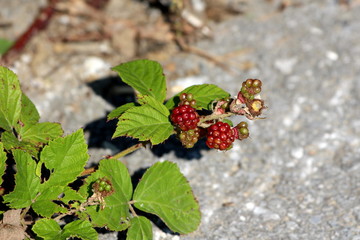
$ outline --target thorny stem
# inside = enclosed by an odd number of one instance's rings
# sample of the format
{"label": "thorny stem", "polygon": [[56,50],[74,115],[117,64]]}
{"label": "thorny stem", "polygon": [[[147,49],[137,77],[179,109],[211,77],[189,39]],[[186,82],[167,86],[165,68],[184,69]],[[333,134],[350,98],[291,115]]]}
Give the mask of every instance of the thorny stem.
{"label": "thorny stem", "polygon": [[[144,143],[138,143],[118,153],[111,157],[111,158],[116,159],[120,159],[120,158],[125,156],[144,146]],[[81,173],[81,177],[82,176],[88,175],[96,171],[94,167],[91,168],[86,169]]]}

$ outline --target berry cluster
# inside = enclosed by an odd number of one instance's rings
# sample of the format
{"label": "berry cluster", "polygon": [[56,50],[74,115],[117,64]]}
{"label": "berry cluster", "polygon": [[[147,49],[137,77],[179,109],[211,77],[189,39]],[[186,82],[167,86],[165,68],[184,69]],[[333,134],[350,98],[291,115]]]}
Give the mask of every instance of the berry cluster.
{"label": "berry cluster", "polygon": [[193,95],[191,94],[182,93],[180,96],[181,101],[180,102],[178,106],[179,107],[174,108],[170,116],[170,118],[174,125],[178,127],[183,131],[186,131],[191,130],[196,128],[199,121],[199,115],[194,107],[196,104],[196,100],[193,99]]}
{"label": "berry cluster", "polygon": [[254,99],[254,95],[258,94],[261,92],[261,88],[262,84],[261,80],[255,79],[248,79],[242,83],[242,87],[240,91],[242,95],[245,99],[252,100]]}
{"label": "berry cluster", "polygon": [[262,110],[266,108],[263,100],[261,100],[259,93],[261,92],[262,82],[257,79],[248,79],[242,83],[242,87],[235,98],[228,97],[218,100],[213,101],[211,107],[212,113],[209,115],[202,115],[201,118],[196,110],[196,101],[191,93],[182,93],[179,97],[180,100],[178,106],[173,109],[171,113],[170,118],[175,128],[178,137],[182,144],[186,148],[192,148],[201,137],[206,137],[206,145],[210,148],[218,149],[222,151],[231,149],[234,139],[243,140],[249,137],[249,133],[248,124],[243,121],[233,127],[223,120],[233,115],[242,115],[252,120],[261,114]]}
{"label": "berry cluster", "polygon": [[104,178],[98,178],[93,185],[93,189],[95,193],[96,192],[100,193],[103,197],[111,195],[113,192],[114,191],[111,183],[108,179]]}
{"label": "berry cluster", "polygon": [[206,143],[209,148],[213,148],[221,150],[226,150],[231,148],[233,141],[234,143],[235,137],[234,133],[229,125],[230,124],[219,121],[209,127],[207,133],[207,138]]}

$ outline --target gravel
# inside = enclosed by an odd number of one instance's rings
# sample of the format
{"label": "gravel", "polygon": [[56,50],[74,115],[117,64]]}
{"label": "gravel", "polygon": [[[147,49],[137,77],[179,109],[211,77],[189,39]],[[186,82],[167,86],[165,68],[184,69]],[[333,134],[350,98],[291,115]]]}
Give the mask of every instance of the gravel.
{"label": "gravel", "polygon": [[[206,149],[202,141],[194,150],[177,149],[178,145],[172,141],[155,148],[138,150],[124,159],[131,174],[158,161],[169,160],[176,162],[189,181],[201,206],[202,222],[197,232],[182,236],[173,235],[154,226],[154,240],[257,239],[360,239],[360,40],[360,4],[355,0],[349,8],[329,0],[325,1],[304,1],[299,5],[291,6],[280,12],[269,9],[270,3],[258,1],[258,9],[211,26],[214,34],[213,40],[201,40],[195,46],[219,57],[223,62],[232,67],[230,72],[205,59],[191,54],[178,54],[161,62],[165,66],[171,63],[176,65],[174,72],[169,73],[169,90],[175,92],[189,84],[206,83],[216,84],[235,95],[240,88],[242,81],[248,78],[257,78],[263,81],[263,97],[268,107],[264,115],[267,119],[259,119],[249,124],[251,138],[235,144],[231,151],[219,152]],[[108,74],[107,65],[115,65],[110,61],[104,61],[98,56],[82,55],[83,65],[69,64],[58,73],[64,77],[64,82],[51,82],[39,92],[28,86],[27,91],[44,115],[43,120],[61,121],[68,132],[102,119],[113,106],[90,88],[87,74]],[[114,153],[125,146],[110,142],[108,135],[105,140],[91,148],[92,162],[104,155]],[[25,80],[26,61],[21,61],[15,69]],[[86,73],[86,68],[79,74],[78,69],[95,63],[99,72]],[[100,239],[118,239],[118,235],[113,233],[101,234]],[[36,85],[36,77],[32,83]],[[73,89],[69,91],[69,84]]]}

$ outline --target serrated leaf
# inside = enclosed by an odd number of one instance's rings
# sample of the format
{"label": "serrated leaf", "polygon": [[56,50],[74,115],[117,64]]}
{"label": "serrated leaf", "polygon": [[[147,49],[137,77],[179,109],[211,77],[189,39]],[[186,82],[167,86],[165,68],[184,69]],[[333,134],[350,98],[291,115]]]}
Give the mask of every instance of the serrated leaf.
{"label": "serrated leaf", "polygon": [[4,149],[3,144],[4,143],[0,142],[0,185],[2,184],[3,180],[3,178],[2,178],[5,172],[6,166],[6,161],[7,159],[6,152],[4,152]]}
{"label": "serrated leaf", "polygon": [[[36,199],[36,200],[32,205],[33,210],[38,214],[42,216],[50,218],[53,214],[58,213],[63,213],[67,212],[67,209],[61,206],[54,202],[54,200],[60,200],[59,195],[63,192],[64,186],[57,186],[55,185],[50,188],[41,189],[40,194]],[[40,188],[45,187],[43,183],[40,187]]]}
{"label": "serrated leaf", "polygon": [[52,173],[48,181],[43,184],[47,187],[58,186],[65,186],[69,183],[74,181],[81,173],[84,169],[84,167],[89,157],[87,153],[87,145],[84,138],[83,130],[79,128],[79,130],[71,134],[64,137],[60,137],[52,141],[42,150],[40,158],[40,162],[44,163],[46,168],[53,172]]}
{"label": "serrated leaf", "polygon": [[198,204],[193,194],[190,186],[186,179],[182,174],[176,164],[167,161],[156,163],[146,171],[135,190],[133,198],[135,207],[143,211],[159,216],[172,231],[184,234],[195,231],[200,223],[200,219],[201,217]]}
{"label": "serrated leaf", "polygon": [[21,98],[22,94],[17,76],[10,70],[4,67],[0,66],[0,128],[10,131],[17,123],[19,119],[21,111]]}
{"label": "serrated leaf", "polygon": [[43,238],[45,240],[55,240],[60,239],[62,231],[60,227],[56,221],[52,219],[41,219],[37,221],[36,222],[32,228],[32,229],[38,236]]}
{"label": "serrated leaf", "polygon": [[105,177],[111,181],[114,193],[109,196],[105,197],[105,208],[101,210],[98,206],[93,206],[87,207],[86,212],[90,215],[92,222],[94,226],[102,227],[107,226],[111,230],[116,231],[120,231],[124,230],[129,227],[129,223],[128,219],[129,215],[129,209],[128,202],[130,201],[132,194],[132,185],[130,176],[127,169],[125,165],[119,161],[114,159],[105,159],[100,161],[98,170],[90,176],[88,177],[87,182],[90,184],[87,186],[91,188],[91,183],[95,181],[100,178]]}
{"label": "serrated leaf", "polygon": [[4,201],[8,203],[11,208],[24,208],[30,206],[39,191],[40,183],[40,178],[35,175],[36,162],[32,159],[30,155],[20,150],[14,150],[13,153],[14,159],[16,164],[17,172],[15,176],[15,187],[14,191],[4,196]]}
{"label": "serrated leaf", "polygon": [[35,143],[33,144],[45,143],[49,142],[49,141],[61,136],[63,133],[63,131],[60,124],[58,123],[43,122],[43,123],[30,124],[26,124],[22,127],[20,128],[20,132],[18,133],[23,141],[28,142]]}
{"label": "serrated leaf", "polygon": [[153,239],[152,228],[151,222],[146,218],[142,216],[136,216],[138,217],[133,217],[130,222],[131,222],[131,225],[128,230],[126,240],[151,240]]}
{"label": "serrated leaf", "polygon": [[95,229],[94,229],[89,221],[80,220],[76,220],[76,221],[71,222],[64,226],[62,235],[66,238],[63,239],[66,239],[70,237],[77,237],[86,240],[96,240],[98,239],[98,235]]}
{"label": "serrated leaf", "polygon": [[25,124],[27,123],[30,124],[34,124],[38,122],[40,118],[40,116],[35,106],[31,100],[23,93],[22,92],[21,103],[21,108],[20,121]]}
{"label": "serrated leaf", "polygon": [[159,144],[167,139],[173,132],[173,127],[169,119],[169,112],[162,103],[160,107],[159,105],[160,110],[148,105],[144,105],[134,108],[127,110],[119,119],[116,130],[112,138],[123,136],[129,136],[135,138],[137,138],[141,141],[145,141],[150,140],[153,145]]}
{"label": "serrated leaf", "polygon": [[1,140],[4,144],[4,148],[8,151],[15,149],[19,149],[23,150],[33,156],[36,157],[38,156],[39,146],[38,146],[35,144],[29,142],[21,141],[16,138],[13,133],[6,131],[4,132],[3,132],[1,136]]}
{"label": "serrated leaf", "polygon": [[32,228],[32,229],[37,235],[45,240],[65,240],[71,237],[77,237],[86,240],[98,240],[98,235],[95,229],[93,229],[90,222],[82,220],[77,220],[66,224],[62,230],[59,225],[55,220],[51,219],[41,219],[36,222]]}
{"label": "serrated leaf", "polygon": [[170,114],[169,110],[160,102],[154,98],[150,96],[146,95],[138,95],[138,100],[141,105],[145,105],[149,106],[153,108],[163,115],[168,117]]}
{"label": "serrated leaf", "polygon": [[136,104],[132,102],[130,103],[129,103],[122,105],[119,107],[113,110],[108,114],[107,119],[108,121],[119,117],[127,110],[136,106]]}
{"label": "serrated leaf", "polygon": [[68,201],[76,201],[85,202],[87,198],[82,196],[80,193],[74,190],[67,186],[66,186],[63,193],[64,193],[64,197],[61,198],[62,201],[67,204],[70,202]]}
{"label": "serrated leaf", "polygon": [[197,109],[204,109],[211,110],[210,104],[215,100],[216,100],[228,97],[230,96],[230,94],[217,86],[213,84],[203,84],[201,85],[194,85],[187,88],[182,91],[178,94],[168,100],[165,105],[169,109],[173,109],[179,102],[179,97],[181,93],[192,93],[194,98],[196,101],[196,105]]}
{"label": "serrated leaf", "polygon": [[164,77],[162,66],[157,62],[149,60],[136,60],[130,62],[124,63],[112,68],[112,70],[116,71],[124,82],[132,87],[142,94],[145,95],[149,95],[161,102],[165,101],[166,95],[166,86],[165,75]]}

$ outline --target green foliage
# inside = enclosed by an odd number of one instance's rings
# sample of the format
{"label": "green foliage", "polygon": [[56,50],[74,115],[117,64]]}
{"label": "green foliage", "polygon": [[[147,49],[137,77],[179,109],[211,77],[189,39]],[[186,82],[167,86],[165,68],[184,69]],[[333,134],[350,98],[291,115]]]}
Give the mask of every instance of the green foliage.
{"label": "green foliage", "polygon": [[211,110],[210,106],[213,101],[228,97],[230,96],[230,94],[217,86],[212,84],[203,84],[201,85],[194,85],[187,88],[182,91],[178,94],[168,100],[166,104],[165,104],[168,109],[173,109],[179,102],[179,98],[180,94],[185,93],[189,93],[193,94],[193,98],[196,99],[196,103],[197,109],[204,109]]}
{"label": "green foliage", "polygon": [[198,204],[194,197],[190,186],[185,177],[181,173],[176,164],[167,161],[156,163],[145,172],[134,193],[135,206],[139,209],[146,212],[154,214],[160,217],[172,231],[184,234],[195,231],[200,223],[200,219],[201,217]]}
{"label": "green foliage", "polygon": [[5,173],[6,165],[6,153],[4,151],[3,144],[4,143],[0,142],[0,185],[2,184],[3,180],[1,176]]}
{"label": "green foliage", "polygon": [[20,117],[21,111],[21,98],[22,94],[17,76],[13,72],[6,68],[0,66],[0,128],[3,128],[5,130],[11,131],[18,121]]}
{"label": "green foliage", "polygon": [[7,51],[13,44],[12,42],[6,39],[0,38],[0,56],[7,52]]}
{"label": "green foliage", "polygon": [[152,238],[152,226],[149,220],[146,218],[142,216],[136,216],[131,219],[130,226],[127,233],[127,240],[151,240]]}
{"label": "green foliage", "polygon": [[173,132],[173,127],[169,119],[170,112],[163,104],[159,102],[155,99],[150,96],[141,96],[141,106],[135,107],[129,109],[119,117],[119,121],[115,132],[113,137],[126,136],[130,136],[134,138],[137,138],[141,141],[145,141],[150,140],[152,144],[156,145],[166,140]]}
{"label": "green foliage", "polygon": [[126,83],[142,94],[151,96],[160,102],[164,101],[166,97],[166,83],[162,68],[160,64],[154,61],[146,60],[136,60],[130,62],[124,63],[112,68],[112,70],[117,71],[120,77],[121,77],[122,81]]}
{"label": "green foliage", "polygon": [[[73,237],[88,240],[98,239],[95,227],[102,227],[115,231],[127,230],[127,240],[143,240],[152,239],[152,224],[146,217],[138,215],[137,211],[133,206],[142,211],[157,215],[172,231],[185,234],[195,231],[199,227],[201,216],[198,203],[194,196],[190,185],[175,163],[165,161],[156,163],[148,169],[135,189],[133,189],[130,175],[125,165],[114,157],[101,160],[96,171],[84,172],[84,168],[89,158],[87,146],[82,128],[64,137],[60,123],[39,122],[40,116],[35,106],[27,96],[22,92],[16,74],[4,67],[0,67],[0,176],[4,175],[7,167],[16,169],[14,189],[6,189],[3,201],[10,208],[23,208],[23,217],[30,208],[41,218],[34,223],[31,230],[40,238],[47,240],[67,239]],[[126,136],[139,139],[142,143],[149,142],[153,145],[162,143],[177,131],[170,120],[170,112],[179,102],[179,94],[184,93],[191,93],[196,100],[197,109],[212,110],[213,101],[229,97],[229,93],[214,85],[206,84],[189,87],[164,103],[166,96],[166,81],[161,66],[157,62],[146,60],[138,60],[122,64],[113,68],[126,83],[138,92],[137,102],[123,105],[109,113],[108,120],[119,119],[113,137]],[[77,218],[61,228],[57,221],[67,215],[73,215]],[[6,166],[7,157],[13,158],[16,166]],[[99,187],[100,182],[108,187],[105,191]],[[207,119],[199,123],[209,124]],[[210,122],[214,120],[213,116],[209,117]],[[124,153],[130,153],[130,148]],[[0,184],[4,184],[1,177]],[[77,187],[73,188],[75,181]]]}
{"label": "green foliage", "polygon": [[86,240],[98,240],[98,235],[95,229],[94,229],[89,221],[78,220],[68,223],[62,230],[56,221],[52,219],[41,219],[36,222],[32,229],[37,235],[45,240],[65,240],[71,237],[77,237]]}
{"label": "green foliage", "polygon": [[110,181],[115,192],[109,196],[105,197],[104,209],[100,209],[98,205],[86,207],[86,212],[91,217],[93,225],[100,227],[104,227],[105,226],[111,230],[120,231],[124,230],[129,227],[129,223],[128,218],[130,217],[128,201],[130,201],[132,194],[132,185],[130,176],[126,167],[123,163],[114,159],[105,159],[100,161],[98,170],[87,179],[87,185],[82,186],[87,189],[91,188],[91,184],[100,178],[107,177]]}
{"label": "green foliage", "polygon": [[20,150],[14,150],[13,154],[17,169],[17,172],[15,176],[15,187],[14,191],[8,194],[3,197],[5,202],[12,208],[22,208],[29,207],[32,203],[36,196],[39,190],[40,184],[40,179],[35,173],[36,166],[36,162],[33,160],[29,154]]}

